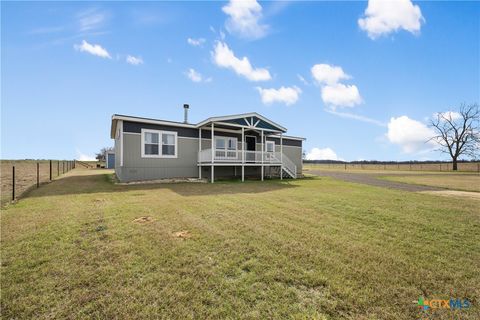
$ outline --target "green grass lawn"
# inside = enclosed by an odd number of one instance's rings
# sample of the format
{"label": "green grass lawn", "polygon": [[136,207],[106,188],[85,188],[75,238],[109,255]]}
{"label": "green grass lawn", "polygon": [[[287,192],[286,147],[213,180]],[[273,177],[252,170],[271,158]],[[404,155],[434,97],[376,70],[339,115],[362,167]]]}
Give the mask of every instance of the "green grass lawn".
{"label": "green grass lawn", "polygon": [[[413,302],[421,296],[427,299],[468,298],[473,305],[472,309],[457,311],[443,310],[429,311],[424,314],[435,319],[478,319],[480,315],[480,225],[479,202],[385,189],[337,181],[327,178],[312,178],[300,180],[231,182],[208,184],[190,183],[122,186],[113,184],[105,171],[76,169],[60,179],[31,192],[29,196],[1,212],[1,300],[2,318],[95,318],[110,319],[155,318],[178,319],[234,318],[343,319],[418,319],[423,314]],[[153,221],[141,223],[133,221],[142,216],[152,217]],[[175,237],[178,231],[188,231],[186,238]]]}
{"label": "green grass lawn", "polygon": [[406,183],[423,185],[440,187],[449,189],[458,190],[480,192],[480,175],[468,175],[462,174],[458,175],[448,174],[444,174],[440,175],[416,175],[394,176],[385,176],[381,178],[383,179],[393,181]]}

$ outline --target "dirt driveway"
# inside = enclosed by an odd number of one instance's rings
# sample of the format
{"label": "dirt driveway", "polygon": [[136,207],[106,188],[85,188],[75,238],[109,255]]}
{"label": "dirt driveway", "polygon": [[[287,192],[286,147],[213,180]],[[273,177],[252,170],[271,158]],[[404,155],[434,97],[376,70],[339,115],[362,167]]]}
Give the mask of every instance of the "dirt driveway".
{"label": "dirt driveway", "polygon": [[425,191],[432,191],[445,190],[445,189],[437,187],[417,185],[390,181],[379,179],[382,175],[375,173],[363,173],[341,172],[324,171],[316,170],[309,170],[308,173],[319,176],[330,177],[344,181],[364,184],[381,187],[401,190],[414,192]]}

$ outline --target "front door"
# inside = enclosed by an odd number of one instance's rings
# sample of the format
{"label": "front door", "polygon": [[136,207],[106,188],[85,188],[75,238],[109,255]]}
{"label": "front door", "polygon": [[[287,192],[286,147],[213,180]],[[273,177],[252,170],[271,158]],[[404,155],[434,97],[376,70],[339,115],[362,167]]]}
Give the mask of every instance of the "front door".
{"label": "front door", "polygon": [[255,160],[255,152],[254,152],[256,149],[256,138],[252,136],[246,136],[245,139],[246,148],[244,149],[246,150],[245,155],[245,160],[249,162],[254,162]]}
{"label": "front door", "polygon": [[256,138],[252,136],[247,136],[245,137],[246,145],[246,151],[255,151],[256,149]]}

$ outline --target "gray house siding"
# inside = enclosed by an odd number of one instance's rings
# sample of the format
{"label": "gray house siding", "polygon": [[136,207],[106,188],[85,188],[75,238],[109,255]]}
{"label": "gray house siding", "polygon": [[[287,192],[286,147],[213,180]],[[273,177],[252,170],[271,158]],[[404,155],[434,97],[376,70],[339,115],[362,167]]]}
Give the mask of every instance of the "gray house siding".
{"label": "gray house siding", "polygon": [[124,161],[121,180],[127,181],[146,180],[151,180],[169,178],[179,178],[198,177],[197,157],[198,151],[198,139],[178,137],[178,143],[177,158],[142,158],[141,153],[141,135],[137,133],[124,133]]}
{"label": "gray house siding", "polygon": [[[152,124],[129,121],[120,121],[117,129],[120,133],[115,135],[115,172],[120,181],[130,181],[153,180],[169,178],[197,178],[199,173],[197,163],[198,157],[199,129],[186,127]],[[177,132],[177,158],[143,158],[141,152],[141,132],[142,128]],[[297,174],[302,172],[302,140],[283,138],[283,153],[297,165]],[[215,166],[214,178],[241,177],[241,166]],[[211,131],[202,129],[202,150],[211,148]],[[229,136],[238,138],[238,149],[242,150],[241,134],[219,131],[215,131],[215,136]],[[245,166],[245,176],[259,176],[261,171],[260,166]],[[210,178],[210,166],[202,167],[202,177]],[[275,151],[280,152],[280,139],[267,137],[267,140],[275,141],[276,146]],[[245,135],[256,136],[259,143],[261,137],[258,133],[246,130]],[[263,146],[257,142],[255,150],[260,151]],[[267,166],[264,171],[268,175],[270,170]]]}

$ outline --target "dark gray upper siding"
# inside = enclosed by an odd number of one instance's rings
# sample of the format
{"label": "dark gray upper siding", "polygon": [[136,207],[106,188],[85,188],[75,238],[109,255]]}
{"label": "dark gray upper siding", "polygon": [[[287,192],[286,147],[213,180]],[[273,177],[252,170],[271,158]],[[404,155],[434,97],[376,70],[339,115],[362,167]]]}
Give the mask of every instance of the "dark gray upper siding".
{"label": "dark gray upper siding", "polygon": [[[129,121],[123,121],[123,131],[129,133],[136,133],[140,134],[142,129],[163,130],[168,131],[172,131],[177,132],[178,137],[198,138],[199,134],[199,128],[191,128],[172,125],[163,125]],[[291,139],[284,137],[283,140],[283,146],[289,146],[302,147],[302,140]],[[241,139],[241,134],[229,132],[220,131],[216,131],[213,133],[217,136],[222,136],[237,137],[240,142]],[[211,131],[204,128],[202,131],[202,139],[211,139]],[[260,138],[260,134],[254,131],[249,130],[245,130],[245,135],[256,136],[258,140]],[[275,141],[276,146],[280,144],[280,138],[267,137],[267,141]]]}
{"label": "dark gray upper siding", "polygon": [[172,126],[153,124],[137,122],[125,121],[123,123],[123,131],[131,133],[141,133],[141,129],[165,130],[166,131],[175,131],[179,137],[183,137],[198,138],[198,129],[194,128],[183,127],[177,126],[172,125]]}
{"label": "dark gray upper siding", "polygon": [[[282,144],[285,146],[287,146],[302,147],[302,140],[295,140],[287,138],[283,138],[282,140]],[[280,145],[280,140],[279,138],[267,137],[267,141],[274,141],[276,145]]]}

